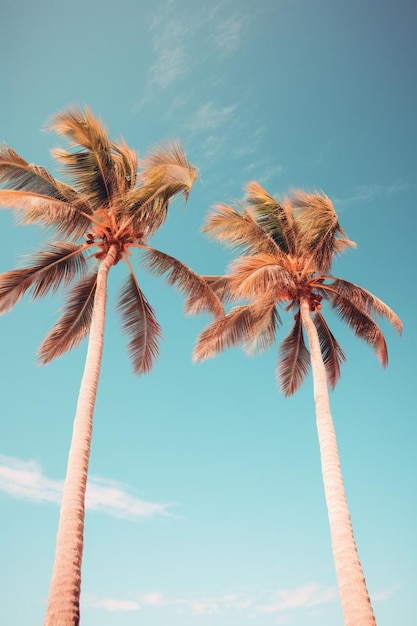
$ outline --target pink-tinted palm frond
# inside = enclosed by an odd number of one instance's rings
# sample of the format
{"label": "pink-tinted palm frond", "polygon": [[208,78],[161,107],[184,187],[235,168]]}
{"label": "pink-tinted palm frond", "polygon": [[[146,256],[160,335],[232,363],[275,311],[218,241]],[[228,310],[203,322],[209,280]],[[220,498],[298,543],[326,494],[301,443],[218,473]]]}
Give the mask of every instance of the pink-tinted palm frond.
{"label": "pink-tinted palm frond", "polygon": [[243,348],[247,354],[253,354],[257,352],[262,352],[272,346],[275,340],[277,328],[281,323],[281,319],[274,301],[265,301],[259,301],[249,306],[252,314],[253,322],[249,336],[243,340]]}
{"label": "pink-tinted palm frond", "polygon": [[300,314],[296,313],[295,320],[292,330],[282,343],[280,347],[280,355],[279,364],[277,370],[277,376],[280,382],[281,388],[285,396],[289,396],[295,393],[302,383],[309,370],[310,362],[310,355],[306,347],[304,339],[302,323]]}
{"label": "pink-tinted palm frond", "polygon": [[203,275],[202,277],[209,286],[212,291],[217,295],[221,302],[226,303],[233,299],[233,297],[230,291],[229,282],[230,284],[230,276],[210,275]]}
{"label": "pink-tinted palm frond", "polygon": [[118,190],[112,150],[112,145],[108,138],[107,130],[87,107],[84,111],[77,107],[71,107],[51,117],[49,128],[69,139],[70,145],[81,147],[71,151],[56,149],[52,151],[53,156],[61,162],[65,173],[71,177],[77,190],[87,197],[93,209],[109,205],[113,196]]}
{"label": "pink-tinted palm frond", "polygon": [[0,190],[0,206],[17,209],[17,218],[20,223],[24,224],[28,224],[36,222],[48,227],[51,227],[58,236],[65,236],[78,238],[84,234],[91,226],[91,221],[84,212],[85,207],[89,211],[84,203],[71,203],[47,196],[30,192],[13,190]]}
{"label": "pink-tinted palm frond", "polygon": [[385,303],[370,292],[359,286],[339,278],[337,278],[328,286],[334,289],[341,295],[347,298],[360,309],[372,315],[378,315],[384,318],[392,324],[400,334],[402,331],[402,325],[401,321],[392,309],[385,304]]}
{"label": "pink-tinted palm frond", "polygon": [[138,178],[140,183],[151,188],[167,188],[170,197],[181,192],[187,196],[198,176],[198,171],[189,161],[183,148],[179,142],[174,142],[166,145],[155,146],[141,162],[140,164],[142,168]]}
{"label": "pink-tinted palm frond", "polygon": [[[362,339],[375,349],[378,358],[384,367],[388,364],[388,355],[386,343],[382,332],[371,316],[362,305],[362,302],[356,302],[348,296],[340,292],[336,292],[335,287],[333,282],[332,288],[333,292],[327,291],[327,298],[341,319],[354,331],[356,335]],[[325,290],[323,285],[323,292]]]}
{"label": "pink-tinted palm frond", "polygon": [[209,215],[202,229],[209,237],[222,242],[230,247],[239,249],[245,254],[252,254],[262,252],[273,254],[279,250],[277,245],[269,234],[259,225],[248,211],[240,212],[225,204],[219,204],[214,207],[215,211]]}
{"label": "pink-tinted palm frond", "polygon": [[246,185],[247,201],[250,206],[250,212],[253,214],[256,221],[273,239],[284,253],[295,254],[296,249],[295,245],[296,239],[295,227],[291,204],[287,201],[282,203],[277,201],[267,193],[265,189],[256,182],[251,182]]}
{"label": "pink-tinted palm frond", "polygon": [[311,256],[313,260],[313,270],[323,273],[329,272],[334,256],[350,246],[356,245],[347,239],[339,224],[338,217],[329,198],[323,194],[310,194],[298,189],[293,191],[293,195],[288,200],[292,207],[297,229],[297,247],[299,255]]}
{"label": "pink-tinted palm frond", "polygon": [[166,274],[166,279],[168,284],[176,286],[180,291],[186,295],[185,308],[187,314],[195,314],[205,311],[210,311],[213,315],[218,316],[223,315],[223,308],[219,298],[210,287],[206,280],[188,267],[173,257],[154,249],[148,248],[145,254],[145,263],[148,270],[157,275],[161,275]]}
{"label": "pink-tinted palm frond", "polygon": [[138,285],[134,276],[130,274],[122,290],[118,305],[118,308],[122,316],[123,326],[124,330],[130,338],[128,348],[135,374],[143,374],[149,371],[159,354],[159,347],[158,342],[162,335],[160,327],[156,319],[154,311]]}
{"label": "pink-tinted palm frond", "polygon": [[208,326],[198,337],[193,356],[193,361],[202,361],[213,357],[218,353],[230,347],[239,345],[242,342],[252,337],[252,330],[254,322],[253,312],[247,304],[246,306],[235,307],[232,311],[225,316],[217,319]]}
{"label": "pink-tinted palm frond", "polygon": [[262,299],[269,294],[274,293],[276,297],[276,302],[280,299],[291,299],[291,295],[294,291],[295,285],[294,276],[289,265],[287,256],[280,252],[274,255],[263,253],[259,253],[255,255],[237,258],[230,266],[229,283],[229,289],[233,296],[237,299],[243,298],[248,299]]}
{"label": "pink-tinted palm frond", "polygon": [[119,144],[111,142],[111,146],[113,154],[113,163],[116,170],[116,178],[119,194],[125,193],[126,191],[135,187],[138,167],[138,157],[137,152],[131,149],[123,139],[121,139]]}
{"label": "pink-tinted palm frond", "polygon": [[97,272],[93,272],[75,284],[66,300],[64,308],[64,313],[45,338],[39,349],[39,360],[41,364],[45,364],[74,348],[86,337],[89,331],[91,324],[97,280]]}
{"label": "pink-tinted palm frond", "polygon": [[4,313],[10,310],[29,288],[33,298],[40,298],[47,294],[50,290],[55,291],[62,285],[67,285],[79,274],[85,272],[86,266],[81,247],[69,242],[59,242],[50,244],[27,259],[28,267],[11,271],[0,275],[0,313]]}
{"label": "pink-tinted palm frond", "polygon": [[327,379],[330,386],[334,388],[340,376],[340,367],[342,362],[346,360],[343,350],[331,332],[322,314],[317,309],[313,316],[313,320],[317,330],[319,339],[322,358],[326,369]]}

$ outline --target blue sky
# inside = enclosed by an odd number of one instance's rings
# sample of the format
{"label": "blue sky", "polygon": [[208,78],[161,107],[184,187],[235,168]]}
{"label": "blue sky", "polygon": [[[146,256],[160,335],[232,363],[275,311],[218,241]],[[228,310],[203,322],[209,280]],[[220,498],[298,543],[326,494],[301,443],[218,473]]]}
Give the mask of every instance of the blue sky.
{"label": "blue sky", "polygon": [[[383,323],[391,357],[387,371],[382,370],[374,355],[329,312],[328,321],[349,358],[331,400],[347,494],[359,551],[379,626],[413,626],[417,621],[415,600],[416,524],[415,315],[416,143],[416,5],[410,1],[359,0],[235,0],[205,5],[188,1],[42,1],[17,0],[3,7],[0,115],[0,138],[29,160],[57,171],[48,151],[57,145],[57,137],[43,131],[49,116],[70,104],[87,104],[107,123],[112,138],[124,137],[142,156],[153,144],[178,137],[201,174],[186,206],[177,201],[152,244],[204,273],[224,273],[231,254],[199,232],[211,205],[241,199],[245,182],[257,179],[270,193],[284,195],[295,187],[324,191],[333,201],[344,229],[359,246],[335,261],[333,273],[368,288],[395,309],[405,325],[402,338]],[[275,381],[277,348],[250,359],[237,348],[199,366],[191,363],[192,344],[210,317],[185,318],[182,297],[160,279],[137,273],[165,333],[158,362],[151,373],[139,379],[132,374],[114,303],[125,271],[121,264],[112,272],[103,366],[95,415],[83,568],[82,626],[166,626],[277,626],[342,626],[322,484],[310,378],[294,398],[284,399]],[[54,553],[60,498],[86,344],[42,369],[36,365],[36,350],[63,303],[59,295],[33,303],[27,298],[0,320],[2,413],[0,421],[0,549],[3,578],[0,594],[0,622],[12,626],[42,623]],[[17,226],[11,211],[0,211],[1,243],[0,272],[8,270],[47,237],[39,228]],[[290,318],[280,333],[284,338]]]}

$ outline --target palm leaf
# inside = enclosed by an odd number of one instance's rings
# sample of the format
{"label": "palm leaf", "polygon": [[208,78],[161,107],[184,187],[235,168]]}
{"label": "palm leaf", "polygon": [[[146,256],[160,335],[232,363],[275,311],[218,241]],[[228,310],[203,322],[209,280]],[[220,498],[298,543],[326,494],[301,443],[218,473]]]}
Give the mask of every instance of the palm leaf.
{"label": "palm leaf", "polygon": [[190,190],[198,175],[197,169],[189,162],[183,149],[179,142],[174,142],[163,146],[156,146],[140,163],[142,170],[139,175],[138,179],[141,184],[154,190],[163,188],[168,191],[168,196],[171,197],[175,194],[182,193],[187,197]]}
{"label": "palm leaf", "polygon": [[97,280],[97,272],[94,272],[89,275],[78,282],[71,290],[64,306],[64,312],[62,316],[44,339],[39,349],[39,360],[43,365],[58,357],[77,346],[88,334],[91,324]]}
{"label": "palm leaf", "polygon": [[53,227],[57,235],[77,238],[83,235],[91,226],[91,221],[84,214],[80,212],[80,205],[84,213],[85,205],[73,204],[53,198],[49,196],[24,191],[10,190],[0,190],[0,206],[8,207],[22,210],[18,212],[18,219],[20,223],[27,224],[37,222],[47,226]]}
{"label": "palm leaf", "polygon": [[359,337],[369,344],[375,349],[377,356],[384,367],[388,364],[388,355],[386,343],[382,332],[369,313],[363,308],[361,300],[359,303],[355,301],[347,295],[339,292],[335,289],[334,282],[331,286],[332,291],[328,290],[325,285],[322,286],[321,291],[329,301],[339,316],[355,333]]}
{"label": "palm leaf", "polygon": [[340,376],[340,368],[341,362],[346,360],[345,356],[341,347],[331,332],[322,314],[316,310],[313,318],[318,334],[323,362],[326,370],[328,382],[332,388],[334,388]]}
{"label": "palm leaf", "polygon": [[66,285],[70,283],[77,274],[85,271],[86,265],[80,246],[67,242],[57,242],[50,245],[28,258],[29,266],[24,268],[11,271],[0,275],[0,313],[4,313],[10,310],[24,294],[28,289],[32,289],[32,295],[34,299],[42,297],[51,290],[55,292],[62,284]]}
{"label": "palm leaf", "polygon": [[262,186],[255,182],[251,182],[246,185],[247,200],[250,206],[250,212],[253,213],[256,221],[274,240],[283,252],[293,254],[295,253],[295,238],[296,236],[295,227],[291,204],[287,202],[282,203],[278,202],[268,194]]}
{"label": "palm leaf", "polygon": [[301,190],[294,190],[293,195],[289,200],[294,213],[298,234],[297,243],[298,253],[311,256],[314,262],[314,269],[325,274],[330,269],[334,255],[340,253],[348,246],[355,246],[355,244],[347,239],[339,224],[337,215],[329,198],[323,194],[309,194]]}
{"label": "palm leaf", "polygon": [[219,318],[213,322],[199,335],[193,355],[193,361],[202,361],[213,357],[218,353],[232,346],[235,346],[251,337],[254,323],[253,312],[249,305],[236,307],[224,317]]}
{"label": "palm leaf", "polygon": [[96,291],[97,281],[97,272],[93,272],[79,281],[72,289],[69,294],[64,306],[64,313],[55,325],[49,332],[39,347],[39,361],[43,365],[59,357],[66,352],[74,348],[87,336],[90,329],[94,305],[94,296]]}
{"label": "palm leaf", "polygon": [[214,207],[216,212],[211,212],[203,226],[202,231],[208,234],[211,238],[216,239],[231,247],[239,249],[245,254],[252,254],[262,252],[273,254],[277,252],[278,248],[272,237],[266,232],[265,232],[248,211],[240,212],[225,204],[219,204]]}
{"label": "palm leaf", "polygon": [[211,312],[216,316],[223,315],[223,307],[218,297],[212,290],[206,280],[188,267],[173,257],[152,248],[147,248],[145,255],[145,263],[148,270],[157,275],[167,274],[166,278],[169,285],[176,285],[179,291],[186,294],[185,310],[187,314],[196,314],[207,310]]}
{"label": "palm leaf", "polygon": [[310,355],[305,344],[300,313],[298,312],[295,317],[295,322],[289,335],[285,338],[280,347],[280,358],[277,373],[283,393],[287,397],[295,393],[302,383],[309,370],[310,360]]}
{"label": "palm leaf", "polygon": [[287,269],[288,264],[286,255],[280,252],[274,255],[261,253],[251,256],[240,257],[233,262],[230,267],[229,282],[229,290],[233,295],[235,299],[244,298],[254,299],[264,297],[267,292],[276,294],[275,300],[282,299],[291,299],[295,286],[295,282],[291,270]]}
{"label": "palm leaf", "polygon": [[276,335],[277,328],[281,321],[277,308],[274,301],[261,301],[249,306],[252,312],[253,320],[250,336],[243,340],[243,348],[247,354],[253,354],[256,352],[262,352],[273,345]]}
{"label": "palm leaf", "polygon": [[118,308],[122,315],[123,329],[131,339],[128,346],[130,356],[132,361],[134,372],[140,374],[148,372],[151,368],[159,353],[158,341],[162,335],[161,329],[156,319],[155,313],[143,293],[140,289],[134,276],[130,274],[122,290],[118,305]]}
{"label": "palm leaf", "polygon": [[349,299],[360,309],[372,315],[378,315],[384,318],[392,324],[400,334],[402,331],[402,325],[401,321],[392,309],[391,309],[381,300],[365,289],[348,281],[338,278],[336,278],[333,282],[329,284],[329,288],[336,290],[341,295]]}
{"label": "palm leaf", "polygon": [[136,151],[130,149],[123,138],[119,144],[111,142],[112,153],[113,161],[116,172],[116,180],[119,194],[122,194],[129,190],[134,188],[136,184],[137,171],[138,167],[138,156]]}
{"label": "palm leaf", "polygon": [[107,130],[87,107],[84,111],[77,107],[72,107],[52,117],[49,125],[50,129],[68,138],[72,146],[81,146],[82,148],[75,151],[68,151],[61,149],[55,149],[52,153],[63,165],[64,172],[73,178],[75,188],[87,197],[93,209],[110,204],[114,192],[117,188],[116,175],[112,151],[112,145],[108,138]]}
{"label": "palm leaf", "polygon": [[230,291],[229,285],[230,281],[230,276],[210,275],[203,275],[202,277],[209,286],[212,291],[217,295],[221,302],[227,302],[232,299],[232,295]]}

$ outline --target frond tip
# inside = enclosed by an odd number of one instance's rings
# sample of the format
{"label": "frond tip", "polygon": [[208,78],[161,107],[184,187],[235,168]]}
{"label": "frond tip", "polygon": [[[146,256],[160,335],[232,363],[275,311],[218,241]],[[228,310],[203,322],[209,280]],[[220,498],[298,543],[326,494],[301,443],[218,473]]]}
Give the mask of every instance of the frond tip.
{"label": "frond tip", "polygon": [[44,365],[68,351],[76,347],[87,335],[90,329],[92,319],[93,309],[97,280],[97,273],[94,272],[81,280],[74,286],[70,292],[64,307],[64,312],[62,316],[48,334],[42,343],[39,350],[39,362]]}
{"label": "frond tip", "polygon": [[122,317],[123,329],[130,338],[128,348],[135,374],[144,374],[151,370],[153,364],[159,353],[159,349],[158,342],[162,335],[160,327],[156,319],[155,314],[152,308],[138,285],[134,276],[130,274],[122,290],[118,306],[119,311]]}

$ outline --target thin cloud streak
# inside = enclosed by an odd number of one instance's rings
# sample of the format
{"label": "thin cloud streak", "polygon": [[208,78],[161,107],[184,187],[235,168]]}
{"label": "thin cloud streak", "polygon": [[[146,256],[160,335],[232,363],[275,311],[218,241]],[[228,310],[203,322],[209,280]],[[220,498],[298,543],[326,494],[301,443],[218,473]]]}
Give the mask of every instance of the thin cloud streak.
{"label": "thin cloud streak", "polygon": [[141,610],[140,604],[134,601],[109,598],[103,598],[101,599],[92,594],[84,594],[82,597],[82,604],[84,608],[101,609],[111,612],[129,612]]}
{"label": "thin cloud streak", "polygon": [[[51,502],[60,505],[63,486],[64,481],[51,479],[44,475],[39,464],[35,460],[25,461],[17,458],[0,455],[0,491],[14,498],[38,502]],[[158,515],[169,515],[168,509],[169,505],[150,502],[138,498],[130,493],[127,486],[112,480],[99,477],[91,477],[88,482],[86,497],[86,509],[99,511],[113,517],[134,520],[148,518]]]}

